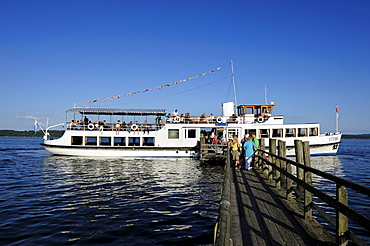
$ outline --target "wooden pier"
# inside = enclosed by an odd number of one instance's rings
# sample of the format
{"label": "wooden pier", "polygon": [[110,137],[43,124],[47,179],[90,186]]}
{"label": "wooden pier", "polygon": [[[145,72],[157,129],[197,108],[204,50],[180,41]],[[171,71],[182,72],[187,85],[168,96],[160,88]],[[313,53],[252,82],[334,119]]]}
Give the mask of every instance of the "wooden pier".
{"label": "wooden pier", "polygon": [[[222,189],[220,208],[220,214],[215,229],[215,245],[349,245],[369,245],[349,230],[348,219],[352,221],[370,233],[370,219],[351,209],[348,205],[348,198],[346,187],[370,198],[370,188],[352,182],[317,170],[310,167],[309,143],[296,142],[297,163],[285,158],[285,143],[280,140],[277,148],[270,148],[271,153],[265,152],[262,147],[256,153],[256,167],[252,170],[235,170],[230,162],[230,158],[226,159],[224,183]],[[312,174],[318,175],[336,184],[337,194],[334,198],[313,187],[311,178]],[[329,233],[312,217],[312,210],[314,210],[334,225],[335,233]],[[336,210],[336,215],[333,219],[323,209],[313,202],[313,196],[323,201]],[[270,138],[270,146],[276,146],[276,140]],[[292,172],[292,167],[295,167],[295,172]]]}
{"label": "wooden pier", "polygon": [[210,163],[208,162],[216,163],[225,163],[226,159],[227,149],[227,144],[210,144],[206,143],[206,139],[201,137],[200,142],[200,161],[203,163]]}

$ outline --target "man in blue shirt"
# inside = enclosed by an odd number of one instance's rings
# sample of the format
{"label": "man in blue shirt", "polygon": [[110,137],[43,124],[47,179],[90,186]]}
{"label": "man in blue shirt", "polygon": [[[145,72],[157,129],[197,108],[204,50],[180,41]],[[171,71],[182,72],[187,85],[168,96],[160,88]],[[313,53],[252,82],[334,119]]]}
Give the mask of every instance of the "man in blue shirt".
{"label": "man in blue shirt", "polygon": [[251,170],[252,169],[251,164],[254,154],[254,148],[258,148],[257,147],[252,140],[254,139],[252,137],[248,137],[246,142],[244,143],[243,147],[245,151],[245,167],[247,170]]}

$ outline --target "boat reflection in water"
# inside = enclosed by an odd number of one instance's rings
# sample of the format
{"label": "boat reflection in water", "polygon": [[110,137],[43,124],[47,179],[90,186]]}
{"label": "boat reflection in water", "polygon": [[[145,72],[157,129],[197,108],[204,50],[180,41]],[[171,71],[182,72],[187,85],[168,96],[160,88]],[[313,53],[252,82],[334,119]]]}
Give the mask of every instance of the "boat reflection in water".
{"label": "boat reflection in water", "polygon": [[198,161],[191,159],[151,159],[95,158],[56,156],[49,156],[44,158],[44,179],[48,180],[48,195],[44,196],[43,203],[53,206],[45,206],[54,217],[55,223],[61,229],[55,232],[66,241],[80,241],[87,242],[91,241],[118,242],[124,241],[129,244],[135,245],[150,242],[159,245],[178,242],[192,244],[212,243],[213,237],[213,229],[218,213],[219,191],[222,178],[222,167],[200,166]]}

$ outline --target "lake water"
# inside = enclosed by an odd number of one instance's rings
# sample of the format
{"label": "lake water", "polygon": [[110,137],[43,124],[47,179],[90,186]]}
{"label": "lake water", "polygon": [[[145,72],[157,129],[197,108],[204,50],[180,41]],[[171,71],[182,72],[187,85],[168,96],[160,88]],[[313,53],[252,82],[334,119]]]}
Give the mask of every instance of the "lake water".
{"label": "lake water", "polygon": [[[52,156],[39,145],[41,138],[22,138],[0,137],[0,242],[5,245],[213,245],[213,230],[218,214],[223,168],[219,166],[201,166],[197,160],[187,159],[134,159],[112,158],[93,158]],[[370,140],[348,140],[344,139],[337,156],[311,157],[312,166],[321,170],[370,187]],[[370,199],[350,194],[351,207],[370,218]],[[314,183],[328,193],[334,192],[332,185],[314,176]],[[354,225],[353,230],[370,244],[369,233]]]}
{"label": "lake water", "polygon": [[[311,163],[312,167],[334,175],[354,182],[370,188],[370,139],[343,139],[338,151],[337,156],[321,156],[311,157]],[[349,204],[350,207],[370,219],[370,197],[359,193],[347,188]],[[317,176],[313,175],[313,184],[322,191],[334,197],[336,196],[336,188],[335,184]],[[350,230],[352,231],[363,240],[370,245],[370,232],[349,221]],[[335,211],[316,199],[315,202],[321,204],[330,215],[335,218]],[[316,218],[321,222],[322,222],[331,233],[335,233],[333,227],[324,220],[319,218]]]}
{"label": "lake water", "polygon": [[2,245],[150,245],[211,245],[213,241],[213,230],[218,214],[222,176],[222,166],[201,166],[198,161],[190,159],[119,159],[52,156],[38,144],[43,140],[39,138],[13,138],[1,137],[0,142],[0,213],[0,241]]}

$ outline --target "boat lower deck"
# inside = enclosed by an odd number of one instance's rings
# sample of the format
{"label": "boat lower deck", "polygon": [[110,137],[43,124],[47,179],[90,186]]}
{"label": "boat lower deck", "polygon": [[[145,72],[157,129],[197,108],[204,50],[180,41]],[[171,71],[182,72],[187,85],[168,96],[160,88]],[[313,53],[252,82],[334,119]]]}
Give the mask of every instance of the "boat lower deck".
{"label": "boat lower deck", "polygon": [[147,158],[153,157],[160,158],[165,157],[188,158],[199,158],[199,150],[194,147],[157,147],[151,146],[141,147],[119,146],[70,146],[54,145],[42,144],[46,150],[55,155],[80,156],[98,156],[121,157],[136,157],[140,158],[142,157]]}

